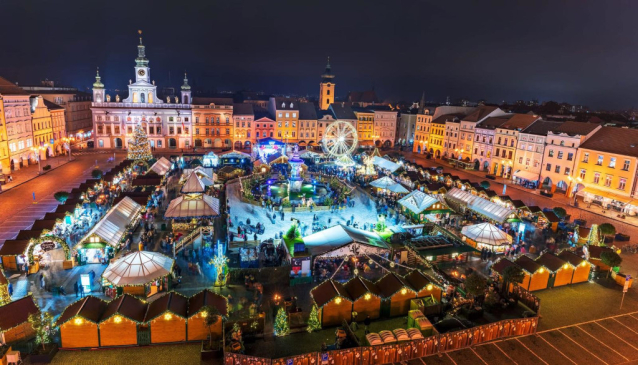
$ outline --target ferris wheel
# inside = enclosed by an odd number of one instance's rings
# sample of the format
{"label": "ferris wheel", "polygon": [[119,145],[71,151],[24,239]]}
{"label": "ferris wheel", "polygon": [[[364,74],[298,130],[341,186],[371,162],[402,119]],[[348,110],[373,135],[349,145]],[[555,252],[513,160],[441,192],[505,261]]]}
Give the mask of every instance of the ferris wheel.
{"label": "ferris wheel", "polygon": [[335,158],[350,155],[354,152],[358,144],[358,137],[356,129],[353,124],[345,121],[336,121],[329,124],[326,128],[323,139],[322,138],[324,152]]}

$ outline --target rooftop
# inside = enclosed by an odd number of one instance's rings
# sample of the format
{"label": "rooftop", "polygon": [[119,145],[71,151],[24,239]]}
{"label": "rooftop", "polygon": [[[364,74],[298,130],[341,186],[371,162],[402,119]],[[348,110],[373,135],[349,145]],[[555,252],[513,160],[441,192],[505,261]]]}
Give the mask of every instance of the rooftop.
{"label": "rooftop", "polygon": [[563,133],[570,135],[586,135],[590,133],[601,125],[594,123],[589,123],[570,121],[564,123],[557,129],[554,132],[558,134]]}
{"label": "rooftop", "polygon": [[0,77],[0,94],[11,95],[29,95],[29,93],[28,93],[19,87],[17,85],[2,77]]}
{"label": "rooftop", "polygon": [[564,123],[560,122],[540,120],[532,124],[526,128],[522,132],[524,133],[538,135],[546,136],[549,131],[554,131],[560,127]]}
{"label": "rooftop", "polygon": [[579,147],[581,148],[627,156],[638,157],[638,129],[633,129],[610,127],[603,127]]}

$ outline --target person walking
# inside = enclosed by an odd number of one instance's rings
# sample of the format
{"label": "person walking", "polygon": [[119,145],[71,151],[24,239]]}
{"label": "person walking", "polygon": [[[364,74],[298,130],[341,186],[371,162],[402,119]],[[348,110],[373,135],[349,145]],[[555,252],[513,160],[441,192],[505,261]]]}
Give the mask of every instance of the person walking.
{"label": "person walking", "polygon": [[79,285],[79,289],[80,297],[83,298],[84,298],[84,289],[83,285]]}

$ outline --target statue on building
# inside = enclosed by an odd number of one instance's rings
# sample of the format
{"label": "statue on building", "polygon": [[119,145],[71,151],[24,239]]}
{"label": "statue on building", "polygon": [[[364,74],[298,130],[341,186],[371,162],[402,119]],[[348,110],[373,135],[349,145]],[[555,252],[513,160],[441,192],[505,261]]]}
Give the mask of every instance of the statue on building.
{"label": "statue on building", "polygon": [[109,102],[111,101],[111,96],[108,94],[106,94],[106,101]]}
{"label": "statue on building", "polygon": [[133,84],[132,83],[132,81],[130,78],[129,80],[129,85]]}
{"label": "statue on building", "polygon": [[116,102],[120,102],[120,99],[119,94],[116,94],[115,98]]}

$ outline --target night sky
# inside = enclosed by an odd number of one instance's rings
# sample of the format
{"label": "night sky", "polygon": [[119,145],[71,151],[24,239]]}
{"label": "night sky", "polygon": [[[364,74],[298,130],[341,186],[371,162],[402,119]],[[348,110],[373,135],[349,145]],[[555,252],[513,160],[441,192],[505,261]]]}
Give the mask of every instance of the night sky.
{"label": "night sky", "polygon": [[290,1],[262,0],[83,1],[9,0],[2,4],[2,56],[0,75],[23,84],[34,84],[45,78],[85,89],[94,81],[95,69],[99,65],[107,89],[124,88],[134,74],[138,28],[142,29],[152,76],[159,88],[168,85],[170,72],[172,86],[180,86],[183,72],[187,70],[195,90],[216,91],[247,89],[281,94],[316,95],[326,59],[330,55],[338,96],[345,96],[348,91],[374,88],[381,99],[410,101],[420,99],[423,90],[428,100],[444,101],[446,97],[495,102],[535,99],[563,101],[598,108],[628,108],[636,105],[638,50],[637,3],[628,1],[511,1],[295,0]]}

